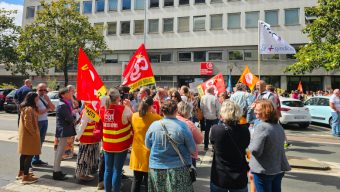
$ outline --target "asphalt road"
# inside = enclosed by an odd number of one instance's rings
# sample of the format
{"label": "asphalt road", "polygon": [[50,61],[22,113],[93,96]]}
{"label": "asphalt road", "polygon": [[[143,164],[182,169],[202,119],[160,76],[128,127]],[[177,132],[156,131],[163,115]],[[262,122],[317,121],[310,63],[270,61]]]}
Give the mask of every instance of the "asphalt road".
{"label": "asphalt road", "polygon": [[[294,169],[290,172],[286,173],[282,185],[283,191],[294,192],[308,192],[312,191],[329,192],[333,192],[340,191],[340,139],[331,137],[329,133],[330,129],[326,127],[322,127],[318,125],[313,125],[306,129],[300,129],[294,126],[286,127],[286,133],[292,145],[287,152],[288,156],[306,157],[318,160],[319,161],[331,165],[332,169],[328,171],[309,170],[301,169]],[[0,188],[14,182],[15,175],[17,174],[19,162],[18,160],[19,156],[17,152],[17,144],[15,140],[9,138],[9,140],[2,138],[0,141],[0,149],[1,153],[0,158],[1,166],[0,177]],[[209,191],[210,173],[210,164],[203,165],[198,168],[198,181],[194,184],[195,190],[200,192]],[[3,131],[17,131],[17,118],[15,114],[5,114],[0,112],[0,133]],[[51,143],[46,143],[43,148],[42,155],[42,159],[52,164],[54,155],[53,147]],[[72,176],[74,172],[75,159],[63,161],[62,165],[71,178],[66,181],[72,183],[76,182]],[[37,176],[48,179],[51,179],[52,166],[36,169]],[[48,133],[53,135],[55,126],[55,116],[49,117],[49,126]],[[126,165],[125,170],[130,177],[132,173]],[[203,149],[200,153],[201,159],[206,157]],[[130,181],[126,183],[126,190],[122,191],[128,191]],[[96,186],[95,181],[88,184],[88,186]],[[73,190],[64,189],[68,192]],[[127,159],[126,164],[127,165],[128,161]]]}

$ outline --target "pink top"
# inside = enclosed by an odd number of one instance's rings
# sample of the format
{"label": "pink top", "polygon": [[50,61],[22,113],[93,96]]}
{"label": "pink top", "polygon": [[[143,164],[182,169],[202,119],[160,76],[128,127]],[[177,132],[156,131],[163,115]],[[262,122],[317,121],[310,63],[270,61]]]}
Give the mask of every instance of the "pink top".
{"label": "pink top", "polygon": [[188,119],[185,118],[181,116],[177,115],[176,118],[179,120],[184,122],[192,133],[194,140],[196,144],[196,151],[194,155],[191,156],[196,159],[198,158],[198,149],[197,144],[199,144],[203,143],[203,135],[195,125],[193,122]]}

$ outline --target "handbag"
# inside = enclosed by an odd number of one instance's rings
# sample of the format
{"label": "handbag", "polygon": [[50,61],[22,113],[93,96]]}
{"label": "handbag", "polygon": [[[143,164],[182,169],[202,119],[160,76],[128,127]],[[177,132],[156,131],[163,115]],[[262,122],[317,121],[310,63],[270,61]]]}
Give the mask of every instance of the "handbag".
{"label": "handbag", "polygon": [[197,174],[196,169],[192,164],[190,167],[189,167],[179,150],[177,145],[176,141],[173,140],[169,134],[167,129],[161,120],[161,124],[166,134],[166,136],[169,140],[169,141],[180,158],[182,163],[183,163],[184,167],[186,167],[190,175],[192,183],[196,181]]}

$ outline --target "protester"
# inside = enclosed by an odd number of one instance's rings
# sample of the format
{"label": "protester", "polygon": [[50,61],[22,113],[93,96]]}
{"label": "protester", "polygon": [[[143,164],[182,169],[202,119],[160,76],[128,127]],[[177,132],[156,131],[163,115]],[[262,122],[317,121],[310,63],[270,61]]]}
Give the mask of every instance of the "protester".
{"label": "protester", "polygon": [[29,92],[21,104],[19,113],[21,113],[21,118],[19,124],[18,150],[20,155],[20,169],[18,174],[16,178],[21,180],[21,184],[28,184],[36,182],[38,179],[34,177],[29,172],[29,168],[30,168],[33,155],[39,155],[41,152],[40,133],[38,123],[38,109],[37,104],[39,100],[38,94],[33,92]]}
{"label": "protester", "polygon": [[109,93],[109,99],[107,100],[105,112],[101,114],[101,118],[103,122],[103,146],[105,162],[104,185],[105,191],[111,191],[113,187],[115,192],[119,192],[120,190],[122,169],[130,146],[132,141],[131,119],[132,113],[130,103],[128,99],[124,100],[124,105],[120,105],[121,99],[120,94],[117,89],[111,89]]}
{"label": "protester", "polygon": [[219,99],[220,104],[221,104],[226,100],[230,98],[228,97],[227,92],[222,92],[221,94],[220,92]]}
{"label": "protester", "polygon": [[144,97],[152,95],[151,94],[151,93],[150,89],[146,87],[142,87],[140,90],[139,95],[139,101],[141,101]]}
{"label": "protester", "polygon": [[79,130],[75,139],[75,140],[80,142],[78,154],[77,159],[77,164],[75,172],[77,178],[81,181],[92,181],[94,178],[91,173],[98,169],[99,151],[99,141],[102,139],[95,136],[95,121],[91,120],[86,114],[85,108],[83,110],[79,127]]}
{"label": "protester", "polygon": [[247,120],[246,120],[248,109],[248,105],[247,100],[249,96],[249,94],[246,90],[246,85],[242,83],[238,83],[237,85],[236,83],[236,91],[235,93],[231,95],[230,100],[234,102],[240,107],[241,113],[240,124],[247,124]]}
{"label": "protester", "polygon": [[292,93],[291,98],[295,99],[299,99],[299,94],[298,90],[296,90]]}
{"label": "protester", "polygon": [[275,93],[275,88],[271,85],[266,85],[266,91],[271,92],[269,93],[273,94],[275,100],[276,112],[279,119],[282,115],[281,114],[281,105],[279,96]]}
{"label": "protester", "polygon": [[207,92],[201,99],[200,106],[202,110],[205,121],[205,127],[204,132],[205,130],[204,141],[204,150],[208,150],[209,140],[209,136],[210,128],[214,125],[218,123],[220,107],[220,104],[218,99],[214,94],[214,87],[209,87],[207,88]]}
{"label": "protester", "polygon": [[61,168],[60,166],[63,154],[64,154],[66,145],[68,140],[76,135],[75,126],[75,122],[76,118],[74,114],[72,112],[72,103],[70,103],[72,96],[71,92],[67,88],[63,88],[59,90],[59,102],[56,111],[56,132],[55,137],[57,138],[58,144],[55,148],[55,155],[53,171],[53,179],[58,180],[63,180],[67,179],[66,174],[62,173]]}
{"label": "protester", "polygon": [[[189,192],[193,191],[193,187],[190,175],[187,166],[191,166],[191,154],[195,154],[196,148],[195,143],[192,135],[185,123],[176,118],[177,106],[177,102],[168,99],[161,107],[161,112],[165,115],[164,119],[152,123],[146,134],[145,143],[146,147],[150,149],[148,184],[148,192],[173,191],[182,191]],[[179,155],[175,150],[169,140],[169,137],[176,142],[180,153],[185,161],[185,166],[180,159]],[[167,131],[170,134],[166,134]]]}
{"label": "protester", "polygon": [[181,121],[185,123],[187,123],[186,124],[193,136],[194,140],[196,144],[196,150],[195,154],[192,155],[192,166],[193,164],[195,168],[196,166],[196,162],[198,158],[198,149],[197,145],[202,143],[203,141],[203,135],[195,125],[189,118],[190,118],[190,112],[191,108],[189,104],[183,101],[182,101],[178,103],[177,107],[178,109],[176,118]]}
{"label": "protester", "polygon": [[330,98],[330,102],[329,103],[332,113],[332,133],[333,136],[340,137],[340,91],[339,89],[335,89],[333,92],[333,94]]}
{"label": "protester", "polygon": [[282,127],[278,122],[278,118],[273,103],[267,100],[260,100],[256,102],[255,110],[256,118],[260,119],[260,123],[258,123],[254,131],[249,147],[252,155],[250,161],[249,165],[253,174],[256,188],[256,192],[265,192],[270,191],[277,192],[281,191],[281,182],[285,171],[289,171],[290,169],[285,153],[284,147],[285,137],[284,131]]}
{"label": "protester", "polygon": [[131,192],[137,192],[141,191],[141,185],[144,184],[145,186],[145,191],[147,191],[149,160],[150,150],[146,147],[144,142],[146,133],[150,126],[153,122],[161,119],[162,117],[154,112],[153,107],[154,102],[151,96],[146,96],[141,102],[138,108],[138,112],[134,113],[132,117],[133,138],[132,147],[130,158],[130,169],[133,170],[134,178],[132,184]]}
{"label": "protester", "polygon": [[247,183],[248,185],[247,172],[249,169],[247,162],[245,158],[246,154],[246,148],[248,147],[250,140],[250,134],[247,127],[239,125],[239,121],[242,114],[239,106],[231,101],[227,100],[222,103],[222,105],[220,113],[223,123],[219,125],[214,125],[211,129],[210,139],[213,146],[214,150],[211,172],[210,191],[213,192],[225,192],[230,191],[247,192],[248,190]]}
{"label": "protester", "polygon": [[[25,97],[28,93],[32,91],[32,81],[30,79],[26,79],[25,81],[24,79],[24,85],[17,90],[16,91],[14,96],[14,100],[15,99],[18,111],[20,111],[20,106],[23,101],[24,101]],[[19,126],[20,118],[20,112],[18,112],[18,124]]]}
{"label": "protester", "polygon": [[182,101],[182,99],[180,93],[177,91],[173,92],[170,96],[171,96],[171,100],[172,100],[178,103]]}
{"label": "protester", "polygon": [[166,92],[163,88],[159,88],[154,98],[153,106],[154,110],[157,114],[161,115],[160,108],[161,106],[164,102],[166,97],[167,97],[167,93]]}
{"label": "protester", "polygon": [[[48,126],[48,111],[54,111],[55,107],[48,96],[47,95],[47,88],[46,84],[43,83],[39,83],[37,87],[37,93],[39,97],[39,99],[37,105],[39,112],[38,120],[38,124],[40,132],[40,136],[41,146],[42,146],[45,139],[46,134]],[[44,166],[48,165],[48,163],[41,160],[39,155],[37,155],[33,157],[32,161],[32,165],[35,166]]]}

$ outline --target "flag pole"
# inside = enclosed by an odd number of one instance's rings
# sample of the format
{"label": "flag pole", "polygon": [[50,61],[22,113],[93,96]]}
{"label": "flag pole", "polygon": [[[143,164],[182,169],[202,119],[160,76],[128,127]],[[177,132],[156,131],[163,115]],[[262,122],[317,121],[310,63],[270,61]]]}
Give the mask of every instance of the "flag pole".
{"label": "flag pole", "polygon": [[147,27],[147,23],[146,25],[147,21],[147,6],[148,8],[147,4],[148,0],[144,0],[144,37],[143,41],[145,48],[146,46],[146,39]]}
{"label": "flag pole", "polygon": [[261,60],[260,56],[261,58],[260,49],[260,20],[258,20],[258,75],[260,80],[261,78],[261,76],[260,69],[261,71],[260,66],[260,58]]}

